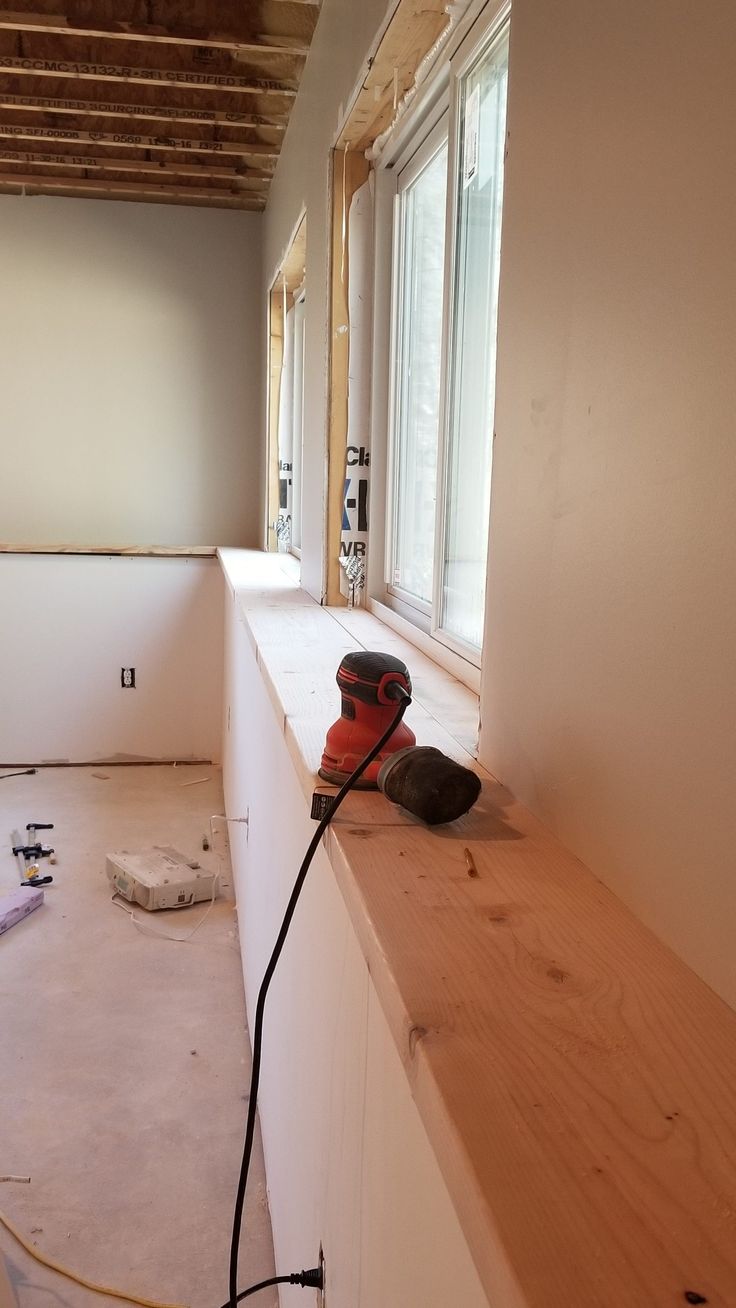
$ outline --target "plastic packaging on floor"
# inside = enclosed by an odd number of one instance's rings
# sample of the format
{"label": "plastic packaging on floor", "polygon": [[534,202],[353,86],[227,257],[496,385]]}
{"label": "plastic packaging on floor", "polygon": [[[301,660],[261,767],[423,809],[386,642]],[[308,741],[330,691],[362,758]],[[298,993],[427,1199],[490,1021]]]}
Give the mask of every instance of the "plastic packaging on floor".
{"label": "plastic packaging on floor", "polygon": [[44,902],[44,889],[24,886],[0,900],[0,936],[31,913]]}

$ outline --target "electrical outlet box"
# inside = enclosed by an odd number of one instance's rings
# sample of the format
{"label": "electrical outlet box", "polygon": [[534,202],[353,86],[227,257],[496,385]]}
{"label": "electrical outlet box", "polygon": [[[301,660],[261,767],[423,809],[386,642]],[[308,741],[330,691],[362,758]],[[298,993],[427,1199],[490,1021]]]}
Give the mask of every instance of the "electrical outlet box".
{"label": "electrical outlet box", "polygon": [[121,667],[121,684],[122,688],[136,688],[136,671],[134,667]]}

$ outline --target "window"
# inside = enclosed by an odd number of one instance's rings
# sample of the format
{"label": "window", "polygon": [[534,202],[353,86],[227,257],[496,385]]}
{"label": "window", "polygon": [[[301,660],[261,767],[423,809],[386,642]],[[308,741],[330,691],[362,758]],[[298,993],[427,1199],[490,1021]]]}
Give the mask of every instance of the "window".
{"label": "window", "polygon": [[496,338],[508,68],[508,23],[482,41],[466,42],[452,61],[446,113],[428,134],[419,129],[396,163],[396,195],[394,210],[393,312],[386,568],[387,600],[465,658],[478,663],[482,637],[489,521],[495,390]]}
{"label": "window", "polygon": [[293,409],[292,510],[292,520],[291,543],[294,549],[301,550],[302,495],[303,418],[304,343],[306,299],[303,287],[296,296],[294,308],[294,355],[293,378]]}
{"label": "window", "polygon": [[397,271],[395,445],[391,583],[395,589],[429,609],[433,591],[434,542],[441,369],[444,251],[447,163],[447,128],[444,123],[398,178],[397,239],[398,267]]}
{"label": "window", "polygon": [[269,296],[268,427],[269,443],[266,548],[300,553],[302,518],[303,385],[304,375],[306,228],[306,216],[303,216],[272,284]]}
{"label": "window", "polygon": [[305,296],[303,286],[293,294],[293,303],[286,310],[284,324],[283,358],[280,375],[278,423],[279,512],[276,529],[280,547],[299,551],[301,545],[303,415],[303,375]]}

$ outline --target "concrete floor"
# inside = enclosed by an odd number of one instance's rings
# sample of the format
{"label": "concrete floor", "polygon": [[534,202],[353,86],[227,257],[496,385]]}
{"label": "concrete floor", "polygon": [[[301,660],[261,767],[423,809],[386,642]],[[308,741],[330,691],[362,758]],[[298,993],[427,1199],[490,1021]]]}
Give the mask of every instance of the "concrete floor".
{"label": "concrete floor", "polygon": [[[0,1174],[31,1175],[31,1184],[0,1183],[0,1208],[40,1249],[90,1279],[150,1298],[202,1308],[216,1308],[225,1301],[232,1210],[244,1130],[249,1064],[241,970],[233,901],[220,898],[190,943],[175,944],[140,933],[112,902],[104,865],[107,851],[171,844],[210,867],[217,865],[217,853],[203,854],[200,845],[212,814],[223,812],[220,774],[212,768],[158,766],[66,768],[0,781],[0,896],[15,888],[19,872],[10,851],[9,832],[33,820],[55,822],[51,840],[59,856],[43,907],[0,937]],[[120,1302],[92,1293],[38,1265],[0,1225],[0,1247],[19,1308],[87,1308]],[[273,1275],[273,1255],[261,1149],[251,1181],[241,1256],[241,1287]],[[207,905],[176,912],[140,916],[159,929],[185,935]],[[250,1300],[260,1308],[275,1308],[276,1291],[267,1291]],[[212,778],[203,784],[182,785],[202,775]]]}

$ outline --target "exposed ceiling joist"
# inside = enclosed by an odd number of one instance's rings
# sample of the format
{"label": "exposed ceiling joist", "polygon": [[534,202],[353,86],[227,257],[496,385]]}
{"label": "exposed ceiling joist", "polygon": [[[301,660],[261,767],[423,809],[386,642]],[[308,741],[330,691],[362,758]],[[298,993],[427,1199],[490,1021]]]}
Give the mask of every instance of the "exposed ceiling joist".
{"label": "exposed ceiling joist", "polygon": [[73,129],[59,129],[30,126],[21,126],[0,124],[0,139],[41,140],[51,140],[62,143],[76,143],[101,147],[127,148],[151,150],[196,152],[264,158],[278,158],[278,150],[272,146],[259,142],[227,142],[189,138],[176,138],[164,136],[150,136],[125,133],[94,133]]}
{"label": "exposed ceiling joist", "polygon": [[95,171],[136,172],[158,175],[160,178],[182,176],[205,179],[212,177],[229,180],[248,191],[258,190],[265,194],[271,175],[254,170],[241,171],[235,167],[203,163],[180,163],[168,160],[163,162],[123,158],[0,150],[0,166],[15,165],[87,169]]}
{"label": "exposed ceiling joist", "polygon": [[128,104],[103,101],[68,99],[53,97],[34,97],[0,92],[0,109],[12,110],[23,109],[32,112],[81,116],[124,118],[157,121],[177,121],[201,124],[220,124],[233,127],[254,128],[265,128],[276,131],[285,131],[286,121],[279,121],[271,115],[251,115],[220,110],[185,106]]}
{"label": "exposed ceiling joist", "polygon": [[134,194],[142,199],[156,195],[176,197],[189,201],[196,199],[230,200],[238,207],[262,210],[263,202],[260,198],[226,190],[193,186],[179,187],[163,183],[136,181],[132,182],[103,179],[40,176],[29,174],[15,174],[0,171],[0,187],[40,188],[46,191],[73,190],[80,193],[99,193],[127,195]]}
{"label": "exposed ceiling joist", "polygon": [[97,39],[166,44],[223,49],[234,52],[273,53],[303,57],[308,53],[309,46],[298,38],[265,34],[254,39],[232,33],[228,34],[217,31],[197,30],[191,28],[118,22],[81,22],[60,14],[31,13],[0,11],[0,30],[22,31],[43,34],[84,37]]}
{"label": "exposed ceiling joist", "polygon": [[198,69],[165,68],[161,69],[78,61],[60,58],[13,56],[0,54],[0,72],[8,72],[14,75],[71,79],[185,88],[189,90],[205,90],[211,93],[221,92],[296,97],[297,85],[293,81],[283,82],[219,72],[209,72]]}
{"label": "exposed ceiling joist", "polygon": [[238,207],[263,208],[319,15],[320,0],[109,0],[0,0],[0,193],[48,194]]}

